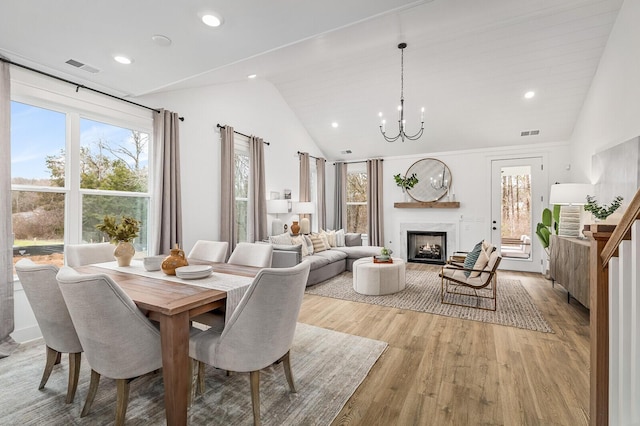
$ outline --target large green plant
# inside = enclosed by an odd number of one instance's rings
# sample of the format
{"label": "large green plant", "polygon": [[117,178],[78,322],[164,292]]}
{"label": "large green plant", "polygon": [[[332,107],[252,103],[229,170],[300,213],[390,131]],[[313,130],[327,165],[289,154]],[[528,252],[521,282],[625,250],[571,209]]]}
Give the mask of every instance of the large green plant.
{"label": "large green plant", "polygon": [[542,222],[538,223],[536,229],[536,233],[544,250],[549,254],[550,234],[551,236],[552,230],[556,235],[558,234],[560,210],[560,205],[554,205],[553,212],[549,209],[545,208],[542,213]]}

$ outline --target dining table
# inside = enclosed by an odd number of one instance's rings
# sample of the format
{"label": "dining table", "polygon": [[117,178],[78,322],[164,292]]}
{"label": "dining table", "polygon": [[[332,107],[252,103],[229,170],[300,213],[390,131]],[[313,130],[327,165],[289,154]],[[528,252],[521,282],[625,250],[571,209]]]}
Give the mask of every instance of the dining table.
{"label": "dining table", "polygon": [[[141,260],[134,259],[129,267],[118,267],[116,261],[75,267],[78,272],[92,274],[105,274],[112,278],[136,304],[139,308],[146,311],[149,318],[159,323],[160,327],[163,374],[165,394],[164,398],[167,425],[187,425],[190,376],[189,341],[191,327],[190,318],[206,312],[225,307],[228,315],[238,303],[242,295],[260,269],[255,267],[188,259],[189,264],[211,265],[213,270],[211,277],[195,280],[188,280],[166,275],[159,271],[146,271]],[[233,307],[229,303],[233,298]]]}

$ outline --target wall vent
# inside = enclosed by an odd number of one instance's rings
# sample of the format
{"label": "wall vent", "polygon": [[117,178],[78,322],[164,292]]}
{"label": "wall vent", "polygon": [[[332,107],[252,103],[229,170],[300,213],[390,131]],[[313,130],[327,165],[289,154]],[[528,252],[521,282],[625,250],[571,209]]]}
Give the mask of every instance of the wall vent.
{"label": "wall vent", "polygon": [[540,131],[541,130],[535,130],[521,131],[521,136],[530,136],[539,135]]}
{"label": "wall vent", "polygon": [[100,72],[100,70],[96,68],[78,61],[73,59],[69,59],[69,60],[64,63],[66,63],[77,68],[81,69],[90,73],[95,73],[93,74]]}

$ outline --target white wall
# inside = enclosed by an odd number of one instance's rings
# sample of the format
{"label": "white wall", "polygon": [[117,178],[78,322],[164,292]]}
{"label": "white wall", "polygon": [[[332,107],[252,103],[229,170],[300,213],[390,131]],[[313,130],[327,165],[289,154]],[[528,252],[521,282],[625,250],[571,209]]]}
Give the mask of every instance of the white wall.
{"label": "white wall", "polygon": [[[198,239],[219,239],[220,203],[220,133],[215,124],[230,125],[236,130],[248,135],[257,135],[272,144],[265,147],[266,187],[267,194],[274,190],[282,194],[284,189],[292,189],[292,200],[298,199],[299,180],[298,175],[299,165],[297,151],[306,152],[314,156],[322,156],[321,152],[282,97],[272,84],[261,79],[230,84],[169,92],[140,98],[138,102],[175,111],[186,118],[180,125],[180,152],[181,158],[184,248],[188,251]],[[279,215],[285,223],[292,223],[287,215]]]}
{"label": "white wall", "polygon": [[640,135],[640,57],[640,25],[640,0],[626,0],[621,8],[605,49],[582,110],[575,126],[571,140],[572,162],[577,166],[573,170],[572,179],[577,182],[586,182],[593,179],[591,167],[593,154],[633,138]]}

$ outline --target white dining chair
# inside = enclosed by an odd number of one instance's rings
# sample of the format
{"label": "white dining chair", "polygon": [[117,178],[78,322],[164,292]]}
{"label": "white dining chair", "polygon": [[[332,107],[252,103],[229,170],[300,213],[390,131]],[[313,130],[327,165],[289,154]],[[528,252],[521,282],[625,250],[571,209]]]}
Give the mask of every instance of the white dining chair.
{"label": "white dining chair", "polygon": [[264,267],[271,267],[272,262],[273,248],[271,244],[239,242],[226,263],[232,264],[266,268]]}
{"label": "white dining chair", "polygon": [[64,251],[65,263],[67,266],[74,267],[97,263],[101,263],[115,260],[114,255],[115,245],[108,242],[103,243],[71,244],[65,244]]}
{"label": "white dining chair", "polygon": [[224,241],[218,241],[198,240],[190,252],[187,257],[191,259],[195,259],[204,260],[212,262],[225,262],[228,250],[228,242]]}

